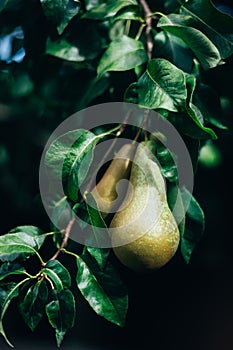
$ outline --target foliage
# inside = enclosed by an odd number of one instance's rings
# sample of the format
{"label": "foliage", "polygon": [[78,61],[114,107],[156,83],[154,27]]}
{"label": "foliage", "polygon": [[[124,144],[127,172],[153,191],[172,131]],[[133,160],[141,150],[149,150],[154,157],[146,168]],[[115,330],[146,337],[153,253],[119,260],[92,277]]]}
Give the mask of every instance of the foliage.
{"label": "foliage", "polygon": [[[183,137],[190,152],[195,171],[197,163],[200,146],[217,138],[220,131],[225,129],[219,96],[211,79],[219,70],[225,74],[228,66],[232,67],[233,41],[233,21],[231,9],[227,7],[222,12],[211,0],[167,1],[149,2],[130,0],[90,0],[80,1],[70,0],[38,1],[6,0],[0,2],[0,84],[5,87],[0,93],[0,118],[14,126],[20,124],[22,129],[22,139],[29,140],[25,125],[30,125],[36,134],[31,153],[25,157],[22,149],[22,166],[26,170],[34,153],[40,154],[45,136],[60,122],[72,113],[100,102],[123,101],[136,103],[147,110],[154,110],[172,123]],[[31,330],[35,329],[45,315],[55,332],[57,343],[59,347],[67,331],[75,325],[76,303],[76,290],[73,286],[68,266],[59,261],[61,251],[74,260],[77,268],[76,285],[93,310],[99,315],[119,326],[124,326],[128,307],[128,297],[127,290],[109,249],[86,247],[73,246],[67,238],[68,228],[62,232],[52,229],[42,230],[34,226],[19,226],[0,236],[0,332],[11,347],[3,326],[3,319],[12,300],[18,297],[18,309],[23,319]],[[129,126],[123,131],[120,125],[113,130],[111,125],[98,132],[78,129],[55,139],[46,153],[46,164],[51,179],[62,178],[66,197],[73,210],[82,210],[85,219],[93,224],[94,236],[98,239],[99,232],[98,227],[107,227],[99,212],[81,204],[79,188],[86,180],[93,158],[95,146],[104,138],[117,138],[127,132],[133,140],[138,132]],[[185,229],[181,239],[180,251],[186,263],[190,261],[191,256],[204,231],[204,215],[201,207],[193,195],[183,188],[181,195],[184,204],[190,203],[186,214]],[[156,155],[159,160],[162,172],[168,184],[178,185],[177,167],[171,152],[157,141]],[[0,167],[4,166],[6,177],[8,177],[8,151],[0,144]],[[52,256],[44,257],[42,248],[52,239],[57,249]],[[54,216],[58,221],[64,210],[64,201],[58,201],[55,205]],[[38,271],[34,271],[27,262],[37,258],[39,263]],[[68,136],[72,143],[71,149],[63,142]],[[222,91],[225,98],[230,99],[231,90]],[[79,170],[80,164],[86,155],[86,167]],[[12,131],[12,153],[14,153],[14,131]],[[16,206],[20,207],[24,193],[20,193],[20,202]]]}

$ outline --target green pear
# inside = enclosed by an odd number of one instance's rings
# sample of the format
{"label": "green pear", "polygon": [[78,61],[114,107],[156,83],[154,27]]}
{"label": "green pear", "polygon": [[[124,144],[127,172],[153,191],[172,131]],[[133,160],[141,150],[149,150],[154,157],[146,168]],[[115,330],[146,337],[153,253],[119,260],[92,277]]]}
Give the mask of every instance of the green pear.
{"label": "green pear", "polygon": [[168,206],[165,183],[158,164],[153,159],[153,154],[146,146],[150,147],[151,143],[141,143],[138,147],[134,158],[130,176],[130,184],[128,192],[120,208],[113,218],[109,228],[112,241],[113,250],[117,258],[127,267],[138,272],[145,272],[154,270],[159,268],[166,264],[173,256],[177,250],[179,244],[180,236],[177,224]]}
{"label": "green pear", "polygon": [[135,152],[135,144],[124,144],[120,149],[112,161],[101,179],[91,192],[104,219],[109,213],[114,212],[120,205],[122,201],[122,196],[124,196],[127,190],[126,186],[126,182],[120,180],[129,179],[130,171],[133,157]]}

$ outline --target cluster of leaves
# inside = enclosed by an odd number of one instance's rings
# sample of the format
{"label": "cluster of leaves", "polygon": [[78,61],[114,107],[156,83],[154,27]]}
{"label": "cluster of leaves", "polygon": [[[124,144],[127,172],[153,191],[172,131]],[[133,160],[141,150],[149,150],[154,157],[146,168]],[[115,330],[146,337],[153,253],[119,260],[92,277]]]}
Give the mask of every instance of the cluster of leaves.
{"label": "cluster of leaves", "polygon": [[[2,324],[3,318],[12,299],[18,296],[18,303],[19,311],[27,325],[33,332],[46,313],[49,322],[56,332],[57,345],[60,346],[64,336],[68,329],[74,326],[76,309],[74,293],[71,289],[71,279],[69,270],[57,259],[61,251],[75,258],[77,267],[76,283],[83,296],[97,314],[120,326],[124,326],[128,305],[128,296],[126,287],[122,281],[115,265],[110,259],[110,248],[97,248],[85,246],[81,254],[69,250],[69,242],[66,248],[62,245],[68,232],[54,231],[46,233],[33,226],[21,226],[0,237],[0,259],[3,263],[0,270],[0,280],[7,279],[13,275],[24,276],[16,282],[9,281],[0,284],[1,309],[0,314],[0,331],[10,346],[11,344],[7,338]],[[100,135],[96,135],[90,131],[79,129],[68,133],[68,137],[75,140],[71,149],[65,141],[67,134],[61,136],[52,143],[46,154],[46,162],[51,183],[60,175],[60,165],[63,164],[62,175],[66,200],[60,200],[53,206],[53,224],[60,220],[67,205],[73,206],[73,210],[77,211],[81,205],[77,194],[80,186],[85,179],[93,158],[93,153],[96,143],[108,134],[112,134],[111,130]],[[202,210],[192,195],[185,188],[182,194],[182,200],[190,202],[186,217],[194,221],[198,229],[190,232],[187,227],[181,232],[182,240],[181,251],[187,263],[203,231],[204,219]],[[177,190],[178,182],[176,165],[169,151],[161,144],[157,149],[157,156],[161,161],[163,174]],[[98,210],[93,208],[97,205],[89,192],[88,204],[82,206],[86,218],[92,225],[94,239],[98,242],[101,235],[99,228],[108,229]],[[44,261],[39,251],[47,238],[52,236],[58,250],[56,254]],[[33,274],[25,268],[25,261],[33,256],[38,257],[40,264],[39,271]],[[85,167],[80,174],[79,168],[85,155],[91,154]],[[173,196],[169,203],[172,209]]]}
{"label": "cluster of leaves", "polygon": [[[0,237],[0,259],[3,263],[0,269],[0,280],[8,280],[0,283],[0,332],[4,337],[8,344],[12,346],[6,335],[3,326],[3,318],[13,298],[18,297],[18,308],[23,320],[33,332],[46,313],[50,325],[55,329],[57,345],[59,347],[68,329],[74,326],[76,314],[75,298],[74,293],[71,289],[71,277],[69,272],[65,266],[54,257],[44,262],[39,252],[42,245],[47,237],[57,235],[59,232],[53,232],[45,233],[35,226],[21,226]],[[95,312],[99,315],[120,326],[124,326],[128,302],[128,298],[127,291],[115,267],[109,259],[109,249],[103,249],[88,247],[84,247],[82,254],[77,254],[63,248],[64,253],[74,256],[77,267],[76,284],[79,290]],[[40,267],[36,273],[31,274],[26,263],[33,255],[39,259]],[[17,282],[9,281],[14,274]]]}
{"label": "cluster of leaves", "polygon": [[[22,18],[22,25],[16,32],[15,28],[7,28],[9,52],[7,57],[0,56],[4,70],[0,78],[3,83],[6,75],[13,73],[14,89],[9,87],[10,95],[16,100],[15,111],[23,100],[30,110],[40,110],[40,115],[52,110],[55,115],[58,109],[61,117],[97,102],[122,100],[135,103],[144,108],[154,110],[173,124],[184,138],[192,156],[194,170],[197,162],[200,142],[216,138],[217,128],[225,129],[221,119],[219,98],[208,85],[203,83],[203,75],[207,71],[224,64],[233,53],[233,20],[229,13],[219,11],[210,0],[166,1],[161,4],[151,4],[150,11],[144,1],[130,0],[86,0],[82,2],[71,0],[40,0],[38,10],[45,26],[39,47],[32,49],[31,43],[36,41],[30,32],[33,21],[28,24],[28,10],[22,0],[1,1],[0,8],[3,16],[19,11]],[[56,245],[61,246],[61,233],[56,231],[45,233],[33,226],[21,226],[0,237],[0,279],[5,281],[0,284],[0,332],[11,346],[3,328],[2,321],[12,299],[18,297],[19,311],[27,325],[34,330],[45,314],[56,333],[56,339],[59,347],[67,330],[75,324],[75,297],[69,271],[57,258],[50,257],[44,261],[39,251],[46,239],[52,236]],[[85,247],[81,254],[69,250],[69,245],[62,251],[76,259],[77,269],[76,283],[83,296],[97,314],[120,326],[124,325],[128,302],[127,291],[111,258],[109,249]],[[100,136],[86,130],[73,131],[74,142],[71,152],[62,141],[62,137],[54,141],[47,153],[46,160],[49,171],[53,178],[61,175],[59,165],[65,160],[62,170],[62,178],[67,198],[74,210],[79,210],[78,193],[80,182],[84,181],[91,163],[95,146],[106,133]],[[191,255],[204,230],[204,214],[196,199],[184,188],[181,194],[183,203],[189,203],[181,245],[181,252],[186,262],[190,260]],[[177,175],[176,166],[169,151],[161,145],[157,149],[157,155],[170,188],[177,187]],[[60,80],[45,85],[35,83],[39,79],[35,72],[39,54],[49,63]],[[89,221],[97,223],[93,233],[98,237],[98,227],[106,227],[99,213],[87,207],[84,211]],[[40,266],[35,274],[26,268],[28,259],[39,258]],[[65,208],[66,201],[59,201],[60,205],[55,205],[54,217],[58,219]],[[64,76],[72,80],[61,92],[57,90]],[[80,174],[79,167],[86,154],[90,154],[86,168]],[[24,70],[16,74],[15,62],[24,65]],[[63,99],[62,105],[56,105],[61,95]],[[34,71],[24,73],[34,64]],[[7,38],[1,32],[0,41]],[[9,96],[2,96],[6,103]],[[12,283],[12,276],[18,281]],[[24,32],[26,40],[21,40]],[[68,89],[75,84],[76,89]],[[82,87],[77,83],[82,80]],[[9,108],[8,113],[14,114]]]}

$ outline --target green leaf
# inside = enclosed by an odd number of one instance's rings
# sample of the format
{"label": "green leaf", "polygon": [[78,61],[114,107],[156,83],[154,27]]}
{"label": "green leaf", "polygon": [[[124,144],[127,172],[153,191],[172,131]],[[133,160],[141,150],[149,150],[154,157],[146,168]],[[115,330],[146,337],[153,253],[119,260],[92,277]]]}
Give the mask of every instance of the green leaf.
{"label": "green leaf", "polygon": [[98,264],[100,269],[103,270],[104,270],[105,267],[110,253],[110,248],[101,248],[88,246],[84,248],[84,251],[87,250],[91,256],[95,259]]}
{"label": "green leaf", "polygon": [[192,50],[200,62],[204,69],[209,69],[215,67],[221,63],[221,57],[219,52],[217,48],[210,39],[199,30],[190,26],[190,17],[182,15],[172,14],[161,18],[157,26],[181,38]]}
{"label": "green leaf", "polygon": [[158,143],[156,151],[156,156],[158,160],[161,167],[161,171],[164,177],[168,179],[169,181],[177,183],[178,181],[178,174],[176,160],[176,156],[173,154],[171,152],[166,146],[161,143]]}
{"label": "green leaf", "polygon": [[[184,234],[181,240],[181,252],[184,259],[186,263],[189,263],[193,251],[200,240],[203,234],[205,226],[205,217],[202,209],[199,204],[196,200],[188,190],[184,188],[181,193],[185,209],[187,206],[188,208],[186,215],[186,226]],[[188,205],[189,202],[189,207]]]}
{"label": "green leaf", "polygon": [[86,10],[88,11],[95,7],[100,6],[103,2],[104,4],[105,0],[86,0],[84,1]]}
{"label": "green leaf", "polygon": [[220,101],[220,99],[216,92],[209,86],[201,83],[198,83],[195,90],[195,94],[193,96],[194,103],[202,112],[202,113],[207,121],[214,126],[221,129],[225,130],[228,128],[223,124],[222,117],[222,111]]}
{"label": "green leaf", "polygon": [[18,226],[10,230],[9,233],[21,233],[19,232],[25,233],[30,236],[34,238],[37,243],[37,249],[41,249],[40,248],[43,244],[46,237],[46,234],[39,228],[35,226],[29,225],[24,225],[22,226]]}
{"label": "green leaf", "polygon": [[214,131],[210,128],[204,126],[204,120],[202,115],[199,109],[192,103],[193,97],[194,92],[196,84],[196,79],[194,76],[190,75],[186,75],[186,84],[187,88],[188,96],[186,104],[186,108],[189,115],[199,128],[205,132],[209,134],[210,134],[213,139],[216,139],[217,137]]}
{"label": "green leaf", "polygon": [[44,279],[40,280],[35,282],[34,280],[32,286],[30,280],[27,285],[25,284],[20,292],[19,303],[19,310],[25,322],[33,332],[43,317],[45,306],[47,302],[48,298],[48,291],[46,283]]}
{"label": "green leaf", "polygon": [[95,246],[88,246],[86,249],[97,262],[99,266],[99,268],[103,270],[104,268],[110,252],[110,249],[106,248],[98,248],[98,246],[101,246],[101,239],[105,239],[105,235],[103,238],[103,233],[101,229],[101,228],[105,228],[104,233],[108,231],[107,227],[98,209],[97,210],[97,205],[93,196],[90,192],[86,196],[86,204],[87,210],[92,228],[93,234],[92,242],[91,243]]}
{"label": "green leaf", "polygon": [[62,291],[62,290],[70,287],[71,285],[71,280],[69,272],[58,260],[51,260],[49,261],[48,261],[43,270],[43,274],[44,273],[51,279],[55,286],[58,292]]}
{"label": "green leaf", "polygon": [[185,228],[185,211],[181,194],[181,192],[178,186],[174,184],[169,184],[168,190],[167,193],[167,199],[169,206],[169,207],[172,212],[172,214],[177,222],[181,238],[184,234]]}
{"label": "green leaf", "polygon": [[52,226],[54,231],[59,230],[60,232],[53,235],[53,240],[56,245],[57,248],[61,248],[59,243],[61,243],[64,237],[64,234],[63,229],[65,229],[69,223],[73,218],[73,211],[72,211],[69,203],[66,196],[65,196],[60,199],[60,200],[56,202],[56,201],[52,202],[51,206],[53,210],[52,211],[51,219],[53,226]]}
{"label": "green leaf", "polygon": [[80,1],[68,0],[40,0],[44,14],[57,25],[58,33],[61,34],[67,26],[72,18],[76,15],[77,15],[80,9]]}
{"label": "green leaf", "polygon": [[[78,129],[69,132],[61,136],[50,145],[45,157],[45,163],[47,167],[50,180],[57,181],[63,181],[63,186],[67,196],[74,201],[76,201],[78,196],[78,190],[82,183],[86,177],[88,171],[93,158],[93,150],[96,144],[100,140],[100,136],[97,136],[88,130]],[[80,167],[80,166],[85,156],[85,166]]]}
{"label": "green leaf", "polygon": [[191,51],[185,43],[178,37],[169,32],[163,31],[159,31],[161,32],[156,33],[154,37],[154,43],[153,58],[162,58],[166,59],[172,63],[178,68],[186,72],[191,72],[193,65],[193,59],[194,57]]}
{"label": "green leaf", "polygon": [[187,137],[183,136],[183,139],[184,141],[190,156],[192,163],[194,175],[196,174],[198,164],[198,160],[200,148],[200,140],[197,140],[190,137]]}
{"label": "green leaf", "polygon": [[64,11],[63,10],[63,15],[61,20],[58,26],[57,25],[58,33],[61,34],[62,34],[64,30],[68,25],[72,18],[74,18],[80,11],[81,5],[81,1],[77,0],[69,0]]}
{"label": "green leaf", "polygon": [[44,13],[48,18],[52,19],[56,22],[58,22],[60,21],[62,17],[69,0],[40,0]]}
{"label": "green leaf", "polygon": [[138,82],[139,105],[146,108],[155,109],[161,108],[162,109],[168,109],[166,110],[177,112],[179,106],[184,104],[187,96],[186,89],[185,76],[183,71],[179,69],[167,60],[158,58],[150,60],[146,71],[141,77]]}
{"label": "green leaf", "polygon": [[0,268],[0,281],[7,277],[11,275],[16,275],[25,274],[26,271],[25,268],[18,263],[13,263],[5,262],[7,263],[2,264]]}
{"label": "green leaf", "polygon": [[233,18],[217,10],[216,8],[210,0],[197,0],[195,1],[189,1],[184,3],[181,7],[181,13],[192,18],[192,25],[193,25],[207,36],[217,48],[220,53],[222,58],[224,59],[230,56],[233,52]]}
{"label": "green leaf", "polygon": [[81,54],[80,53],[79,48],[73,44],[69,43],[68,41],[64,39],[60,39],[55,41],[52,41],[49,37],[46,42],[46,54],[48,54],[59,58],[65,60],[73,62],[81,62],[85,61],[86,57]]}
{"label": "green leaf", "polygon": [[[104,30],[102,23],[97,23],[94,21],[84,20],[75,21],[75,30],[74,28],[75,35],[72,35],[73,32],[72,29],[58,39],[54,39],[48,38],[46,45],[46,52],[51,55],[59,58],[65,60],[76,62],[75,68],[86,68],[90,67],[90,62],[86,62],[95,58],[101,54],[102,50],[106,47],[107,43],[107,29]],[[84,71],[84,82],[87,76],[88,70]],[[74,82],[77,88],[78,83]],[[76,93],[76,99],[78,96]]]}
{"label": "green leaf", "polygon": [[114,21],[123,20],[132,20],[139,21],[142,19],[143,15],[141,12],[139,7],[133,6],[127,6],[118,12],[113,18]]}
{"label": "green leaf", "polygon": [[30,235],[24,232],[19,232],[15,233],[11,233],[0,236],[0,260],[3,261],[12,261],[19,257],[23,258],[24,259],[28,258],[31,254],[36,254],[39,248],[39,247],[38,243],[36,239]]}
{"label": "green leaf", "polygon": [[96,98],[103,94],[109,87],[110,83],[109,78],[108,76],[104,76],[101,78],[93,77],[93,78],[86,82],[85,87],[86,88],[82,87],[84,90],[82,95],[80,99],[77,103],[76,106],[77,110],[80,110],[86,108],[90,103],[92,101]]}
{"label": "green leaf", "polygon": [[108,48],[103,55],[99,63],[97,70],[98,75],[101,75],[109,71],[124,71],[132,69],[139,65],[140,65],[147,61],[147,55],[145,49],[143,45],[140,41],[135,40],[125,35],[121,36],[123,37],[111,42]]}
{"label": "green leaf", "polygon": [[[205,140],[210,139],[212,138],[210,134],[205,131],[202,130],[193,120],[190,116],[187,111],[182,111],[178,113],[174,113],[170,112],[168,116],[165,117],[176,127],[176,128],[179,132],[183,134],[188,136],[194,140],[201,140],[201,139]],[[200,113],[199,117],[203,119],[203,118]]]}
{"label": "green leaf", "polygon": [[115,268],[109,260],[107,262],[104,271],[100,270],[98,265],[94,259],[89,254],[85,254],[80,257],[77,256],[77,261],[78,271],[76,279],[78,288],[91,307],[96,313],[109,321],[122,327],[124,326],[128,305],[128,298],[127,291]]}
{"label": "green leaf", "polygon": [[75,315],[76,313],[74,296],[70,290],[66,289],[58,293],[56,291],[52,291],[51,296],[50,295],[51,300],[46,306],[46,313],[49,321],[52,326],[56,331],[56,335],[57,345],[59,348],[67,331],[67,330],[73,327],[75,323]]}
{"label": "green leaf", "polygon": [[138,6],[138,4],[136,0],[120,0],[116,1],[108,0],[108,1],[104,3],[94,7],[89,11],[85,13],[82,17],[85,18],[99,20],[103,21],[105,19],[115,16],[119,10],[123,9],[123,8],[131,5]]}
{"label": "green leaf", "polygon": [[130,103],[138,104],[138,86],[136,82],[135,82],[131,84],[130,84],[126,90],[124,94],[124,101]]}
{"label": "green leaf", "polygon": [[13,347],[13,346],[8,339],[5,333],[3,326],[3,319],[6,312],[13,298],[17,297],[19,293],[19,287],[28,280],[30,279],[26,277],[26,279],[18,283],[18,284],[13,282],[0,284],[0,333],[5,339],[9,346]]}
{"label": "green leaf", "polygon": [[175,12],[173,13],[177,12],[177,11],[180,7],[180,5],[178,0],[165,0],[164,3],[164,7],[166,11],[166,13],[170,13]]}

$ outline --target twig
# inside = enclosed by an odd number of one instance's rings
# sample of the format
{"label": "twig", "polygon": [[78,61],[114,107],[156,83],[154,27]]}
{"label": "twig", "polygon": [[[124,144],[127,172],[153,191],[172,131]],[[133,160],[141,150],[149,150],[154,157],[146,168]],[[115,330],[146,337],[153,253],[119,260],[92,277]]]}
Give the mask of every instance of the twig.
{"label": "twig", "polygon": [[148,57],[150,60],[152,56],[153,44],[153,39],[151,34],[152,24],[152,13],[146,1],[144,0],[139,0],[142,7],[144,11],[146,24],[146,30],[147,46],[147,51]]}
{"label": "twig", "polygon": [[73,218],[68,224],[65,230],[64,238],[63,239],[62,243],[60,247],[57,251],[52,257],[50,260],[54,260],[57,259],[57,258],[61,251],[63,251],[63,250],[66,246],[68,242],[69,237],[73,226],[75,222],[75,218]]}
{"label": "twig", "polygon": [[147,138],[147,130],[144,130],[144,127],[148,126],[147,125],[149,115],[150,111],[146,111],[143,118],[142,122],[136,135],[134,139],[134,141],[135,143],[138,139],[142,131],[143,129]]}

